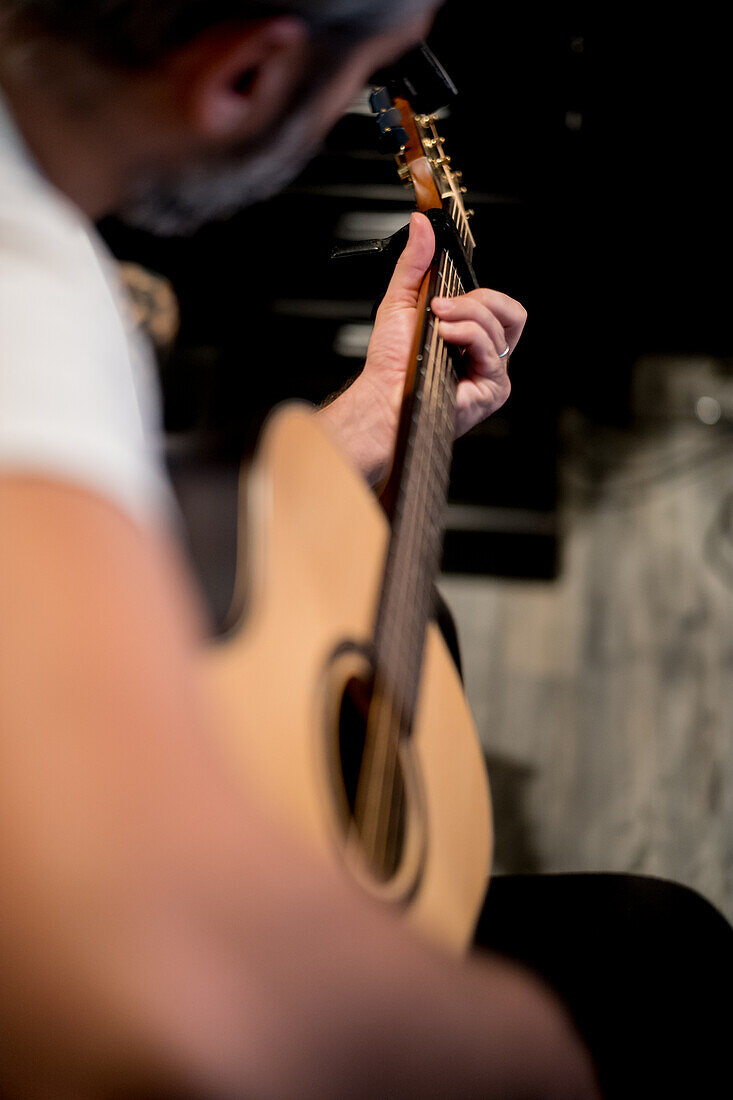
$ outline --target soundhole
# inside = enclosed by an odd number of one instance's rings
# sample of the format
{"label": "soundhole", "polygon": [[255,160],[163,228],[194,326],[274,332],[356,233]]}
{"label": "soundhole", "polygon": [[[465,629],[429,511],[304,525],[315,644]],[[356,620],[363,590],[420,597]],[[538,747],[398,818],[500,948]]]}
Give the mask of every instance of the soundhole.
{"label": "soundhole", "polygon": [[[341,698],[338,716],[338,775],[342,791],[342,817],[345,830],[350,840],[358,845],[360,856],[370,872],[379,882],[386,883],[396,875],[401,865],[405,846],[407,802],[405,777],[400,754],[392,755],[386,781],[383,774],[372,774],[380,769],[365,769],[365,753],[370,711],[373,705],[373,685],[371,679],[352,676],[347,682]],[[374,806],[378,806],[379,829],[375,838],[374,829]],[[365,813],[365,804],[370,803],[370,813]]]}

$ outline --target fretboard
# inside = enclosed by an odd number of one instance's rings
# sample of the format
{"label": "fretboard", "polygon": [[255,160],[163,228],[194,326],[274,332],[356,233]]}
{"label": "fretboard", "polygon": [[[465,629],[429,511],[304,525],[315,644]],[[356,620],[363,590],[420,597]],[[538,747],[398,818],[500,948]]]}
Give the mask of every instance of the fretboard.
{"label": "fretboard", "polygon": [[457,378],[455,363],[459,353],[444,343],[429,305],[434,296],[452,297],[462,293],[464,289],[449,254],[444,251],[435,265],[424,303],[424,318],[410,399],[405,404],[397,449],[398,459],[394,472],[390,506],[392,530],[375,633],[377,683],[391,698],[399,700],[400,725],[405,733],[411,728],[420,677],[425,636],[432,609],[433,588],[440,566],[443,533],[442,518],[448,491],[454,433]]}

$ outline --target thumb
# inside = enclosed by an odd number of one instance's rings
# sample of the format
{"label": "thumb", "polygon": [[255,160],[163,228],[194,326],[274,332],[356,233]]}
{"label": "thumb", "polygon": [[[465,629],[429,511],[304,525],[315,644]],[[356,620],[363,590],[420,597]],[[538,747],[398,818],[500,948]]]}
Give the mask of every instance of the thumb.
{"label": "thumb", "polygon": [[390,308],[416,307],[421,283],[435,253],[435,235],[429,220],[425,215],[415,212],[411,217],[408,241],[405,248],[396,265],[389,287],[382,304]]}

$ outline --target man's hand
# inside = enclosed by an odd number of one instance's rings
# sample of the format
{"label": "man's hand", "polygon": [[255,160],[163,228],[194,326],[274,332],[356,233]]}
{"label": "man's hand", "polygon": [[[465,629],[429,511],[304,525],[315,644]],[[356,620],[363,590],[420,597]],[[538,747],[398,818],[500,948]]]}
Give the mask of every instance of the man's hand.
{"label": "man's hand", "polygon": [[[379,308],[363,372],[349,389],[321,413],[336,435],[341,446],[373,485],[386,475],[391,461],[404,385],[417,319],[417,304],[421,282],[434,256],[435,238],[430,222],[423,214],[413,214],[408,243],[397,264],[387,292]],[[453,299],[433,299],[432,306],[445,342],[465,349],[466,369],[457,390],[456,435],[462,435],[503,405],[511,392],[506,362],[520,339],[527,313],[519,303],[499,292],[482,288]]]}

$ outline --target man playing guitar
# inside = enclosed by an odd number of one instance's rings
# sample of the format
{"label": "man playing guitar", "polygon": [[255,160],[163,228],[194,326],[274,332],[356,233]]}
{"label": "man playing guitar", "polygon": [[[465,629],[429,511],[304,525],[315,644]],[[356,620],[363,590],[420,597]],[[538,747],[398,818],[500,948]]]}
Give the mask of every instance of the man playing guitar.
{"label": "man playing guitar", "polygon": [[[562,999],[525,968],[489,952],[459,963],[415,934],[281,824],[257,788],[233,777],[216,743],[216,721],[199,673],[206,618],[177,544],[177,510],[156,447],[160,408],[149,351],[128,328],[123,292],[92,222],[113,211],[162,232],[184,230],[264,197],[292,178],[373,71],[393,61],[427,33],[435,8],[425,0],[173,0],[155,7],[142,0],[0,0],[0,641],[0,877],[5,901],[0,919],[0,1086],[7,1097],[215,1096],[300,1097],[439,1096],[589,1098],[599,1095],[594,1063]],[[430,222],[418,213],[378,318],[365,367],[357,382],[317,416],[355,467],[374,485],[389,468],[415,322],[418,291],[436,245]],[[510,391],[506,365],[525,324],[524,308],[497,291],[479,289],[433,305],[445,343],[465,349],[466,372],[457,390],[457,431],[465,432],[504,403]]]}

